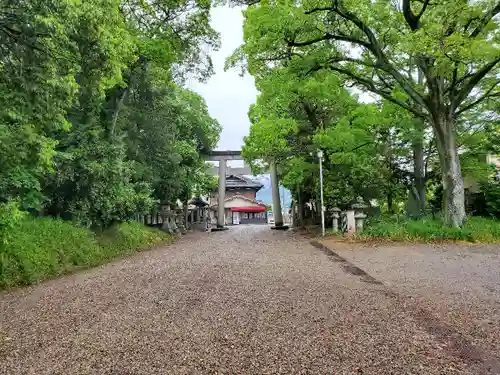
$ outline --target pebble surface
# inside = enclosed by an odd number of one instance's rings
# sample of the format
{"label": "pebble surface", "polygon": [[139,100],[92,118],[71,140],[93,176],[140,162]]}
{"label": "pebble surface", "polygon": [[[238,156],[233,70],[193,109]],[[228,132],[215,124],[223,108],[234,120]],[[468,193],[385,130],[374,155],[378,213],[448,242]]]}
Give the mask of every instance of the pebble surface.
{"label": "pebble surface", "polygon": [[401,300],[393,297],[385,285],[366,282],[358,276],[348,273],[325,253],[312,246],[308,240],[291,232],[272,231],[266,226],[241,225],[224,232],[189,234],[172,246],[145,252],[96,268],[37,285],[0,294],[0,374],[113,374],[117,375],[148,374],[316,374],[345,375],[460,374],[483,375],[471,361],[454,353],[403,306]]}

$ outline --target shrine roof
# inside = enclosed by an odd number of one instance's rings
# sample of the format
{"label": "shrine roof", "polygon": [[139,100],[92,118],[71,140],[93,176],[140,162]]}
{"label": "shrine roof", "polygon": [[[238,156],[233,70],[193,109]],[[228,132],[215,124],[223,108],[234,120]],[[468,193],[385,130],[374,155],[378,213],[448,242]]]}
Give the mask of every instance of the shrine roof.
{"label": "shrine roof", "polygon": [[249,188],[253,190],[260,190],[263,186],[260,182],[256,182],[250,179],[240,175],[230,175],[226,176],[226,189],[231,188]]}

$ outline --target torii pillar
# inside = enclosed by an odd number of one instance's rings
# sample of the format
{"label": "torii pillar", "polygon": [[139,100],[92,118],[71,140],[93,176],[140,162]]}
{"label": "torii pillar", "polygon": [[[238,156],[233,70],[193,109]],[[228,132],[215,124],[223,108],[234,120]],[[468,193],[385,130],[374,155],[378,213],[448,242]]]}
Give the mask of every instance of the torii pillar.
{"label": "torii pillar", "polygon": [[271,184],[272,190],[273,212],[275,224],[271,229],[285,230],[289,227],[284,225],[281,205],[279,189],[279,184],[277,171],[277,167],[275,162],[270,163]]}
{"label": "torii pillar", "polygon": [[217,229],[221,229],[225,227],[225,211],[224,207],[225,199],[226,172],[226,159],[219,159],[219,170],[218,193],[218,206]]}

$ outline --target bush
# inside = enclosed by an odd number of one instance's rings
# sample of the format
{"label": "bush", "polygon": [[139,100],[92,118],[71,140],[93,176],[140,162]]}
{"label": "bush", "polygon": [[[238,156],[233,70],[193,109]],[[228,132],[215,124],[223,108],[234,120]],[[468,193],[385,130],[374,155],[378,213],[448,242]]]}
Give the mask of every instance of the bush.
{"label": "bush", "polygon": [[488,214],[497,218],[500,218],[500,181],[496,180],[490,180],[480,186],[484,194],[484,199],[486,207]]}
{"label": "bush", "polygon": [[477,217],[469,217],[463,228],[453,228],[446,225],[442,220],[438,219],[425,218],[420,220],[412,220],[397,218],[386,218],[388,217],[377,220],[368,221],[364,231],[360,236],[364,238],[382,238],[400,241],[439,241],[446,240],[476,242],[485,243],[500,242],[500,221],[492,219]]}
{"label": "bush", "polygon": [[126,222],[114,226],[99,234],[97,238],[105,259],[110,259],[119,255],[123,255],[146,249],[158,244],[168,242],[172,239],[172,237],[156,229],[147,227],[137,222]]}
{"label": "bush", "polygon": [[26,217],[9,230],[9,240],[0,245],[0,288],[37,283],[42,280],[70,272],[76,269],[94,266],[118,256],[131,253],[138,250],[145,249],[157,244],[168,242],[171,237],[164,233],[137,223],[124,223],[117,225],[111,229],[97,235],[88,229],[77,227],[68,222],[51,218],[38,218]]}

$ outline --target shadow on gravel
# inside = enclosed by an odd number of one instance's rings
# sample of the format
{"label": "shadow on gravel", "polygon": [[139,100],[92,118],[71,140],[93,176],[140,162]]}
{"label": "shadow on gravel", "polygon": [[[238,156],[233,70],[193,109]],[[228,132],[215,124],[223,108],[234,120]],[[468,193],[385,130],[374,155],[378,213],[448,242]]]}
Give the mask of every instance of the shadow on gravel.
{"label": "shadow on gravel", "polygon": [[368,283],[380,285],[383,285],[383,283],[365,272],[365,271],[358,267],[353,264],[333,251],[323,244],[316,240],[312,240],[311,244],[322,251],[328,256],[330,260],[340,263],[344,271],[355,276],[360,276],[361,280]]}
{"label": "shadow on gravel", "polygon": [[[440,342],[444,344],[444,349],[451,354],[472,365],[478,366],[481,375],[491,374],[492,375],[500,375],[500,359],[494,355],[476,346],[453,327],[437,318],[431,311],[422,308],[411,298],[405,297],[397,293],[387,287],[383,292],[388,298],[395,299],[404,311],[408,313],[417,323]],[[355,276],[359,276],[363,282],[380,285],[384,284],[347,260],[317,240],[311,240],[311,245],[317,248],[326,254],[330,260],[340,263],[344,271]]]}

